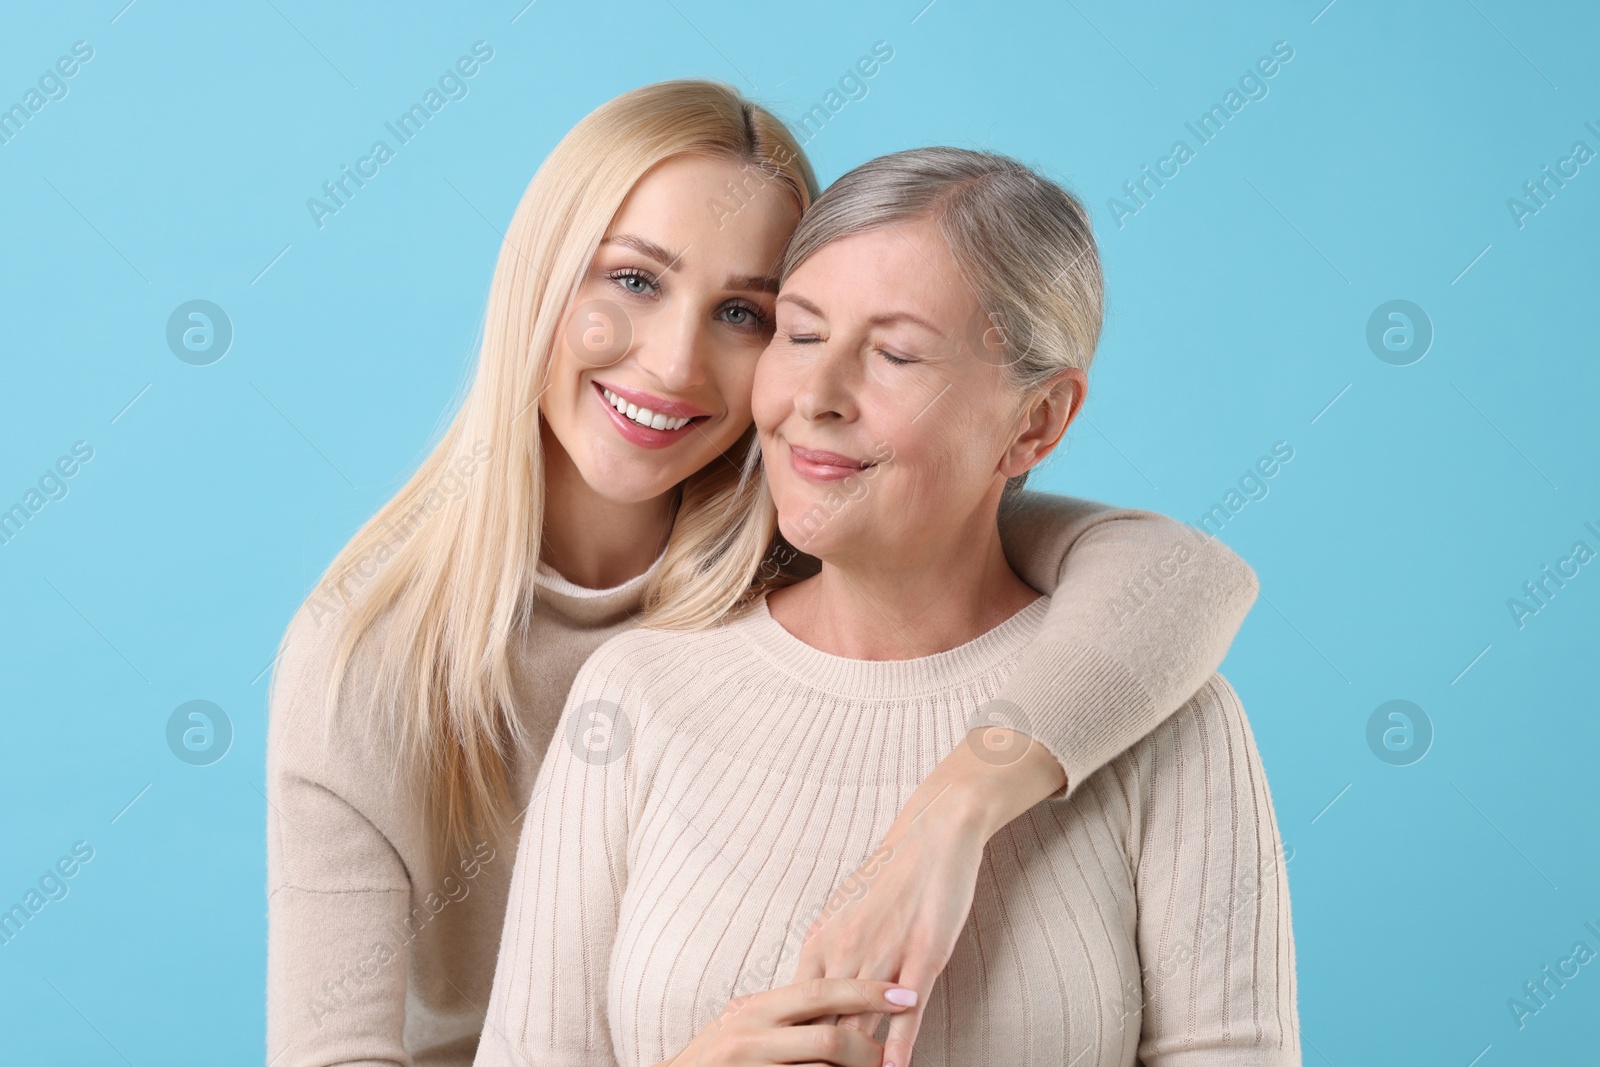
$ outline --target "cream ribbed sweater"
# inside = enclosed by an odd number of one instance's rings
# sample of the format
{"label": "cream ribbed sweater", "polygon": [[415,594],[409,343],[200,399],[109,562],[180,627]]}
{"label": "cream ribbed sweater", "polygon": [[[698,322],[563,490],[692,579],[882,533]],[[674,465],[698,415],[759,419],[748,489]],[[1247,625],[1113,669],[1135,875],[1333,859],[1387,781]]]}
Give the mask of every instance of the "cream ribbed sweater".
{"label": "cream ribbed sweater", "polygon": [[[1047,616],[1042,596],[995,629],[950,651],[908,661],[858,661],[822,653],[784,631],[765,607],[722,628],[692,635],[637,629],[606,642],[578,674],[525,818],[478,1067],[646,1067],[679,1052],[733,997],[790,982],[805,932],[839,881],[864,861],[919,782],[963,738],[974,715],[995,696]],[[923,1067],[1038,1064],[1087,1067],[1299,1064],[1295,964],[1281,846],[1261,762],[1238,697],[1218,674],[1174,718],[1089,778],[1070,798],[1045,800],[1004,828],[987,847],[969,921],[929,1001],[914,1057]]]}
{"label": "cream ribbed sweater", "polygon": [[[483,1024],[517,840],[482,841],[474,853],[437,864],[427,853],[419,800],[397,772],[395,755],[366,734],[374,716],[372,646],[357,649],[335,719],[335,736],[324,744],[319,719],[339,619],[302,618],[291,631],[273,680],[267,752],[267,1061],[275,1067],[339,1064],[464,1065],[471,1062]],[[1000,696],[1026,709],[1038,738],[1067,768],[1069,792],[1173,713],[1217,668],[1256,594],[1255,574],[1225,546],[1155,513],[1113,509],[1089,501],[1025,492],[999,523],[1008,560],[1027,583],[1059,594]],[[544,576],[523,628],[513,635],[514,709],[533,742],[511,762],[511,782],[520,797],[530,794],[570,684],[587,657],[604,641],[632,626],[644,585],[643,579],[594,596]]]}

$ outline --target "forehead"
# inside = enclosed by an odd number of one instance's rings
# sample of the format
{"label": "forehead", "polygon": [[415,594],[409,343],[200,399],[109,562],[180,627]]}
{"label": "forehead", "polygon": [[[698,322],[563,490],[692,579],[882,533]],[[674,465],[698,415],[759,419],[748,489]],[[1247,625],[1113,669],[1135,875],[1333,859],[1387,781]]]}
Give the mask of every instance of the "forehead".
{"label": "forehead", "polygon": [[817,250],[788,276],[781,293],[803,297],[829,313],[844,313],[858,308],[876,315],[905,310],[936,324],[965,322],[979,301],[965,280],[934,221],[922,219],[887,225],[835,240]]}
{"label": "forehead", "polygon": [[625,233],[644,237],[682,256],[682,268],[724,268],[743,273],[770,272],[799,219],[799,209],[790,186],[755,164],[719,156],[680,155],[659,163],[638,180],[609,225],[607,237]]}

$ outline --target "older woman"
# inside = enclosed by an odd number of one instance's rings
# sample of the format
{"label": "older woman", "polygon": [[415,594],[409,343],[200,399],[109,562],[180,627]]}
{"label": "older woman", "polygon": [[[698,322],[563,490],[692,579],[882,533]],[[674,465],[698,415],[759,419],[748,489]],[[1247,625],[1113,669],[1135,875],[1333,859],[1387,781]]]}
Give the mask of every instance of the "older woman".
{"label": "older woman", "polygon": [[856,892],[904,891],[886,826],[937,763],[962,743],[1004,762],[974,726],[1015,724],[1026,712],[994,701],[1051,604],[1007,565],[997,515],[1028,472],[1051,454],[1082,403],[1100,321],[1098,262],[1084,209],[1070,194],[1008,158],[941,147],[882,156],[838,180],[804,217],[785,258],[775,337],[757,368],[753,409],[775,521],[785,540],[821,563],[809,578],[775,575],[716,627],[695,632],[637,629],[604,643],[578,674],[526,815],[478,1064],[649,1064],[675,1057],[698,1064],[824,1063],[878,1067],[882,1023],[916,1030],[918,1064],[1033,1063],[1108,1065],[1299,1064],[1291,917],[1272,803],[1250,728],[1233,689],[1217,674],[1165,724],[1065,797],[1041,801],[991,838],[964,928],[932,993],[908,1010],[916,982],[861,981],[856,1000],[801,1018],[786,1001],[746,996],[790,983],[801,938],[837,904],[829,892],[854,869]]}

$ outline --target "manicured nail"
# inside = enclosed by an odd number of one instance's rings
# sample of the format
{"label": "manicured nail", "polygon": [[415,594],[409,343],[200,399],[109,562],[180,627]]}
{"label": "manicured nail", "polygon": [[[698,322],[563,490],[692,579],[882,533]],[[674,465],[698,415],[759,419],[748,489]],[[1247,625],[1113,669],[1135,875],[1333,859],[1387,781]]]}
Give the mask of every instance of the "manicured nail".
{"label": "manicured nail", "polygon": [[[914,990],[901,987],[895,987],[886,991],[885,999],[891,1003],[902,1006],[913,1006],[917,1003],[918,993]],[[893,1064],[885,1064],[884,1067],[893,1067]]]}

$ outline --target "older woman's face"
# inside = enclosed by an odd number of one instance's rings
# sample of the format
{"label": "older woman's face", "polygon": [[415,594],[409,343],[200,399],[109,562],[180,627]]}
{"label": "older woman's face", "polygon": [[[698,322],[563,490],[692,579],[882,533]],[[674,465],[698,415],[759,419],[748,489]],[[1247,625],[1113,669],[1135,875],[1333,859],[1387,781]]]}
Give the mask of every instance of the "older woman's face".
{"label": "older woman's face", "polygon": [[906,559],[992,520],[1006,477],[1020,473],[1014,444],[1027,418],[1022,395],[1003,378],[1004,350],[997,331],[986,331],[979,304],[931,221],[871,230],[824,246],[791,274],[776,298],[776,333],[757,366],[752,406],[782,532],[793,545],[819,558]]}

